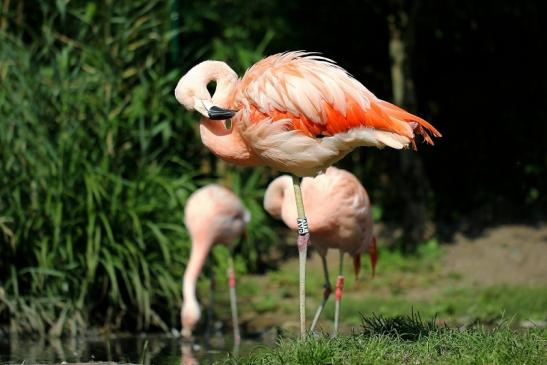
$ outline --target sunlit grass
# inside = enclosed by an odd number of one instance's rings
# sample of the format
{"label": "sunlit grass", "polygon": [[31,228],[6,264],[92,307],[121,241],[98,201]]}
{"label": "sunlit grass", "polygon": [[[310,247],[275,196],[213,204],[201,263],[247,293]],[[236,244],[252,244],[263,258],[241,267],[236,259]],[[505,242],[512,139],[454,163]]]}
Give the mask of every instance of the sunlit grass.
{"label": "sunlit grass", "polygon": [[507,323],[491,330],[479,326],[466,330],[459,330],[436,326],[432,320],[424,321],[415,315],[409,316],[387,317],[365,317],[363,323],[363,329],[350,336],[339,336],[334,338],[324,335],[316,337],[310,336],[304,341],[292,339],[281,339],[275,348],[259,348],[249,355],[239,358],[226,359],[223,363],[252,364],[385,364],[403,363],[422,364],[542,364],[547,356],[547,332],[541,328],[523,331],[513,331]]}

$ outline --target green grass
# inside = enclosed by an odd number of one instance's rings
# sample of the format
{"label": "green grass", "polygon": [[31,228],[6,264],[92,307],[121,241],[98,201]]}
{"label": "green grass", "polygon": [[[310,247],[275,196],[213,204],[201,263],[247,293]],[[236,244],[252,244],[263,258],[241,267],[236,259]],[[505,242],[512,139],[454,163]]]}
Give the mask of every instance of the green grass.
{"label": "green grass", "polygon": [[331,337],[324,335],[317,337],[309,337],[304,341],[282,338],[275,348],[260,348],[241,358],[225,359],[224,364],[403,364],[542,364],[547,357],[547,332],[543,329],[534,329],[523,331],[515,331],[506,323],[492,330],[476,327],[466,330],[459,330],[435,326],[432,321],[424,322],[414,315],[391,318],[381,317],[365,317],[362,331],[350,336]]}
{"label": "green grass", "polygon": [[[387,316],[396,316],[414,310],[420,312],[425,318],[437,317],[438,321],[444,322],[452,326],[470,326],[478,322],[492,327],[507,319],[514,326],[519,326],[522,320],[543,321],[547,318],[547,287],[543,285],[535,286],[499,284],[487,287],[471,286],[459,276],[441,272],[441,259],[444,254],[442,248],[436,242],[432,241],[421,247],[416,255],[404,256],[396,251],[381,249],[377,275],[374,279],[370,280],[368,263],[363,259],[362,279],[357,287],[351,272],[351,263],[347,262],[345,292],[341,307],[341,320],[347,329],[360,326],[362,317],[376,313]],[[298,277],[296,267],[296,260],[281,266],[279,270],[268,273],[265,277],[242,277],[239,282],[238,291],[239,298],[247,298],[239,304],[243,313],[272,312],[280,318],[280,325],[283,329],[283,322],[294,322],[298,316],[297,293]],[[321,298],[323,279],[321,268],[315,264],[309,264],[306,285],[308,320],[310,320]],[[334,315],[334,300],[329,300],[318,327],[327,330],[331,328]],[[224,315],[227,295],[221,295],[217,313],[221,319]],[[331,271],[331,280],[335,279]],[[256,323],[260,322],[259,315]]]}
{"label": "green grass", "polygon": [[[424,364],[543,364],[547,354],[547,332],[545,328],[522,329],[521,320],[530,320],[541,324],[547,317],[547,288],[543,286],[498,285],[487,287],[471,287],[461,276],[443,273],[440,265],[444,251],[435,241],[425,244],[416,255],[404,256],[396,251],[382,250],[377,278],[369,280],[364,273],[363,281],[356,288],[352,275],[348,274],[341,315],[344,331],[339,337],[333,338],[329,335],[332,325],[334,307],[333,300],[328,303],[319,325],[322,334],[302,342],[295,339],[297,335],[295,324],[298,317],[295,262],[282,265],[280,270],[268,274],[266,278],[254,277],[242,277],[239,287],[241,310],[245,313],[259,313],[262,307],[274,312],[283,336],[274,347],[259,347],[242,356],[223,360],[224,364]],[[307,299],[308,315],[311,316],[320,298],[322,280],[321,269],[310,263],[307,278]],[[222,318],[228,311],[217,310],[218,316]],[[363,260],[363,271],[367,273],[368,265]],[[270,303],[278,303],[277,307],[271,307]]]}
{"label": "green grass", "polygon": [[[344,297],[341,309],[342,317],[348,324],[357,325],[360,321],[360,313],[367,314],[374,312],[392,316],[408,311],[410,305],[426,317],[437,316],[444,321],[454,324],[468,324],[478,321],[490,323],[496,323],[499,319],[508,318],[518,320],[530,319],[535,320],[545,320],[547,304],[547,287],[523,287],[502,285],[485,288],[457,288],[443,290],[429,298],[410,300],[402,294],[391,296],[381,296],[376,297],[372,294],[365,294],[361,296],[348,295]],[[333,318],[334,306],[328,306],[325,310],[326,318]]]}

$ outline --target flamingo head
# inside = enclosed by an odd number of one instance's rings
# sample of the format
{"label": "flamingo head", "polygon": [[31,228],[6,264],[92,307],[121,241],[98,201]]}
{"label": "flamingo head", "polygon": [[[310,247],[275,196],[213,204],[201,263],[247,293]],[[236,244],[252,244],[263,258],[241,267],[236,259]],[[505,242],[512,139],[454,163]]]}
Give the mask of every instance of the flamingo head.
{"label": "flamingo head", "polygon": [[184,301],[181,312],[181,317],[182,329],[181,333],[183,337],[187,338],[191,337],[193,331],[196,325],[200,318],[201,314],[199,304],[195,301]]}
{"label": "flamingo head", "polygon": [[[189,111],[197,111],[204,117],[211,120],[224,120],[232,118],[237,111],[217,106],[224,104],[225,100],[230,93],[237,81],[237,74],[224,63],[216,61],[205,61],[191,68],[179,81],[175,90],[175,96],[178,102],[184,106]],[[216,81],[217,85],[217,89],[212,97],[207,88],[207,84],[212,81]]]}

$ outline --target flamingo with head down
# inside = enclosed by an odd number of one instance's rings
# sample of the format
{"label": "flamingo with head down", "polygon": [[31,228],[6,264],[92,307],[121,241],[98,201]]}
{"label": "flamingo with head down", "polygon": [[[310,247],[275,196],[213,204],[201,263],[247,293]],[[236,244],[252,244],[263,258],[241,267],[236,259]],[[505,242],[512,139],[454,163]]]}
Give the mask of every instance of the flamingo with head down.
{"label": "flamingo with head down", "polygon": [[[293,184],[297,209],[298,241],[300,268],[300,322],[301,336],[305,337],[305,264],[307,247],[310,240],[309,230],[300,189],[300,177],[315,176],[359,146],[388,147],[399,149],[415,145],[415,135],[420,134],[428,144],[433,144],[431,136],[440,137],[440,133],[427,121],[377,97],[364,86],[331,60],[317,55],[303,52],[288,52],[270,56],[258,62],[247,71],[241,80],[225,62],[205,61],[193,67],[179,81],[175,91],[176,98],[186,109],[198,111],[201,115],[200,132],[203,143],[217,156],[232,163],[245,166],[265,165],[293,175]],[[214,94],[210,95],[206,85],[213,80],[217,83]],[[221,122],[230,119],[231,124]]]}
{"label": "flamingo with head down", "polygon": [[[211,184],[197,190],[188,198],[185,208],[185,223],[191,238],[192,247],[190,257],[183,278],[183,303],[181,311],[182,335],[189,338],[201,315],[200,307],[196,297],[196,285],[198,277],[209,253],[214,244],[224,244],[232,248],[233,244],[242,235],[247,224],[250,220],[250,214],[236,195],[226,188],[215,184]],[[232,256],[230,255],[228,273],[234,337],[235,344],[238,345],[240,341],[235,288],[236,282]]]}

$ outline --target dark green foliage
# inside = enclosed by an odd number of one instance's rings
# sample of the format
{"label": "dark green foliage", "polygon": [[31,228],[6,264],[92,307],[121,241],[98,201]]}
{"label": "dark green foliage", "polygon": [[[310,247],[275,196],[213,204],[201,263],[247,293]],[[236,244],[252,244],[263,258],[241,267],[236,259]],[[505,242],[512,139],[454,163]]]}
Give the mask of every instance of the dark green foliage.
{"label": "dark green foliage", "polygon": [[229,2],[224,0],[213,0],[209,1],[199,0],[181,4],[179,10],[183,18],[182,25],[183,40],[180,51],[183,57],[201,57],[205,55],[227,62],[240,74],[254,63],[262,58],[267,47],[276,33],[283,30],[286,25],[281,16],[276,16],[279,12],[279,5],[275,2],[266,0]]}
{"label": "dark green foliage", "polygon": [[[91,324],[137,329],[159,328],[164,330],[177,325],[180,302],[180,281],[189,249],[189,239],[182,224],[184,203],[190,193],[208,181],[205,177],[213,173],[201,164],[207,154],[195,132],[197,120],[182,110],[173,97],[173,90],[181,71],[168,69],[170,45],[180,32],[169,20],[170,8],[167,1],[124,1],[99,5],[93,2],[75,1],[65,7],[64,2],[24,4],[24,10],[14,7],[7,30],[0,30],[0,243],[0,323],[10,321],[14,331],[33,331],[57,335],[64,331],[76,332]],[[243,180],[233,171],[237,193],[242,194],[254,217],[245,253],[250,268],[256,268],[259,252],[254,242],[270,243],[272,235],[263,223],[265,216],[258,208],[260,194],[266,181],[259,181],[259,175]],[[197,60],[195,56],[175,60],[183,71]],[[185,22],[187,32],[191,23]]]}
{"label": "dark green foliage", "polygon": [[[162,21],[149,16],[149,11],[159,15],[165,10],[158,1],[146,5],[126,4],[112,9],[95,7],[92,3],[63,10],[41,5],[43,35],[37,35],[30,47],[16,37],[2,32],[0,45],[2,90],[0,94],[1,134],[0,204],[6,233],[0,243],[3,257],[0,271],[5,294],[0,311],[4,320],[8,309],[14,330],[45,331],[49,328],[54,335],[66,329],[75,331],[87,323],[107,323],[140,329],[156,326],[166,329],[164,308],[178,306],[179,280],[187,254],[188,238],[181,224],[183,204],[188,194],[196,188],[191,165],[179,158],[176,149],[165,151],[181,137],[193,133],[189,126],[178,123],[171,91],[177,75],[164,69],[164,50],[173,34]],[[149,29],[157,29],[158,34],[149,33]]]}

